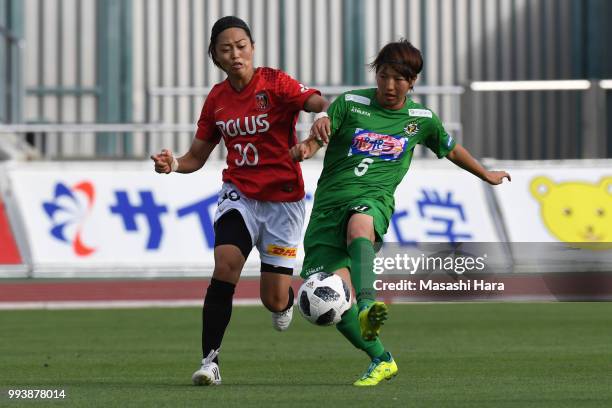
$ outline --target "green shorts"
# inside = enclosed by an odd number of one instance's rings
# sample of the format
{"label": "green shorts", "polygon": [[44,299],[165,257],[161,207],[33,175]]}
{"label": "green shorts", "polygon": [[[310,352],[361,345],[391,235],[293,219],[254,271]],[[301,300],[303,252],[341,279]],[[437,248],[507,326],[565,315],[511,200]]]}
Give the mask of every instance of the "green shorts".
{"label": "green shorts", "polygon": [[323,211],[313,211],[305,234],[304,243],[305,256],[300,276],[304,279],[313,274],[321,271],[331,273],[345,267],[351,269],[351,262],[346,243],[347,225],[350,215],[357,213],[367,214],[373,217],[375,233],[377,242],[382,242],[382,238],[387,230],[393,209],[375,199],[360,199],[345,206]]}

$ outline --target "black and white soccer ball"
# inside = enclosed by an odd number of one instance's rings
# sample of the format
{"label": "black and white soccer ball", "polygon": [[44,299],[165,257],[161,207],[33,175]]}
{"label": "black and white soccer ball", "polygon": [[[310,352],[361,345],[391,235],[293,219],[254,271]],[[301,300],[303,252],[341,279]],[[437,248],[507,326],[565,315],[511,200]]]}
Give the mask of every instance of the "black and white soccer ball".
{"label": "black and white soccer ball", "polygon": [[302,315],[309,321],[314,324],[323,326],[336,324],[340,321],[342,316],[351,307],[351,293],[348,286],[339,276],[323,272],[319,272],[308,277],[303,283],[298,292],[298,307]]}

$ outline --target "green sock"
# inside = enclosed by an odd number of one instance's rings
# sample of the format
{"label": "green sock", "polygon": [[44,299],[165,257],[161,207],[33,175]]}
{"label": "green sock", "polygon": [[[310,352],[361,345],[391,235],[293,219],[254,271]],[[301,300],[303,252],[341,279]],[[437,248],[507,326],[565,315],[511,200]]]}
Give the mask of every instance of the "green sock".
{"label": "green sock", "polygon": [[376,297],[376,293],[374,286],[375,275],[373,269],[375,254],[374,248],[372,243],[369,239],[360,237],[353,240],[348,247],[348,251],[351,261],[351,279],[356,293],[359,310],[375,301]]}
{"label": "green sock", "polygon": [[379,357],[386,352],[383,345],[379,338],[372,340],[364,340],[361,335],[358,317],[358,311],[357,306],[353,304],[349,310],[344,314],[340,322],[335,326],[347,340],[357,348],[366,352],[371,359]]}

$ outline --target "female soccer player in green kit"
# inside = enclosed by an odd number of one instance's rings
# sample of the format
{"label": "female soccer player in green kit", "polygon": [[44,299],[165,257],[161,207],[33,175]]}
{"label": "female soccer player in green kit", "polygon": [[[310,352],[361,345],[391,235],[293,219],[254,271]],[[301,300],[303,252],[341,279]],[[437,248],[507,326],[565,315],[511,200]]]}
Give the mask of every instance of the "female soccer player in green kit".
{"label": "female soccer player in green kit", "polygon": [[394,191],[408,171],[416,144],[424,144],[440,158],[446,157],[457,165],[493,185],[501,184],[504,178],[510,179],[510,175],[503,171],[488,171],[445,131],[439,118],[430,110],[405,96],[413,87],[423,64],[421,52],[405,39],[383,47],[370,67],[376,72],[377,88],[350,91],[340,96],[331,104],[326,113],[318,114],[311,129],[310,137],[290,150],[292,157],[299,161],[312,157],[320,147],[327,143],[323,170],[319,179],[312,212],[304,240],[305,256],[301,277],[305,278],[319,271],[334,272],[354,287],[358,305],[353,305],[337,325],[338,330],[356,347],[366,352],[372,361],[365,373],[355,382],[354,386],[372,386],[397,374],[397,365],[378,337],[381,326],[387,317],[387,305],[376,300],[373,267],[375,255],[374,242],[381,241],[387,229],[394,210]]}

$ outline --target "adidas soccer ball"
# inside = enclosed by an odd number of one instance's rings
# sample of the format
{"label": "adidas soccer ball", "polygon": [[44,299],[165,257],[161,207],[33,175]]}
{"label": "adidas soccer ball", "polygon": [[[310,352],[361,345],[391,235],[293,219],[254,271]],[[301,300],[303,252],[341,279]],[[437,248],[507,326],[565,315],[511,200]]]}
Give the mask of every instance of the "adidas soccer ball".
{"label": "adidas soccer ball", "polygon": [[333,325],[339,322],[342,316],[351,306],[351,293],[348,286],[339,276],[323,272],[319,272],[308,277],[303,283],[298,292],[298,303],[301,314],[310,322],[317,325]]}

